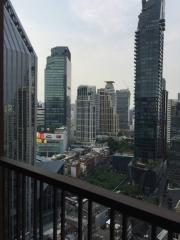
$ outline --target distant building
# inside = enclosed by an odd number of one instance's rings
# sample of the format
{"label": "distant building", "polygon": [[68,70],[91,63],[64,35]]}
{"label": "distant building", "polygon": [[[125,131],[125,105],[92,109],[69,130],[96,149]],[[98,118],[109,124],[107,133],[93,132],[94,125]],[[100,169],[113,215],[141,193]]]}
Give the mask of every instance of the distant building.
{"label": "distant building", "polygon": [[116,96],[113,84],[115,82],[109,81],[105,83],[107,84],[106,85],[105,88],[98,89],[97,94],[97,118],[96,122],[97,134],[98,135],[117,136],[119,127],[119,121],[117,111],[117,103]]}
{"label": "distant building", "polygon": [[117,101],[117,112],[119,116],[119,130],[129,130],[130,126],[130,93],[129,89],[124,89],[126,90],[118,90],[116,91]]}
{"label": "distant building", "polygon": [[71,127],[70,131],[71,131],[70,137],[70,141],[71,143],[75,141],[76,126],[76,104],[71,104]]}
{"label": "distant building", "polygon": [[67,133],[66,129],[59,131],[61,132],[51,133],[46,133],[38,132],[37,135],[37,155],[40,156],[48,157],[52,157],[53,155],[62,154],[67,150],[67,142],[68,136],[67,138]]}
{"label": "distant building", "polygon": [[76,112],[76,141],[82,144],[91,144],[95,142],[96,138],[96,87],[92,86],[80,86],[77,91]]}
{"label": "distant building", "polygon": [[[180,162],[179,159],[180,161],[180,135],[177,135],[171,138],[171,146],[170,144],[171,148],[171,152],[173,160],[178,160],[176,161]],[[178,165],[178,167],[177,170],[179,167]]]}
{"label": "distant building", "polygon": [[130,131],[134,131],[134,124],[135,112],[134,108],[130,110]]}
{"label": "distant building", "polygon": [[172,138],[177,135],[180,135],[180,102],[177,101],[176,103],[171,106],[171,138]]}
{"label": "distant building", "polygon": [[164,158],[164,152],[162,147],[164,144],[163,134],[164,136],[164,125],[162,124],[164,120],[163,112],[166,111],[162,108],[164,84],[163,77],[163,51],[164,41],[165,19],[165,0],[150,0],[148,1],[144,0],[142,3],[142,11],[139,16],[139,21],[138,28],[135,35],[135,159],[145,161],[151,160],[156,161]]}
{"label": "distant building", "polygon": [[128,173],[129,168],[128,166],[131,161],[133,161],[134,157],[134,155],[125,153],[121,154],[123,153],[117,153],[113,155],[112,158],[112,166],[114,170],[124,173]]}
{"label": "distant building", "polygon": [[160,133],[161,138],[160,155],[164,160],[165,160],[167,145],[167,125],[168,109],[168,91],[166,89],[166,80],[164,79],[162,79],[162,89],[161,96],[162,94],[161,110],[161,135]]}
{"label": "distant building", "polygon": [[44,131],[45,129],[44,130],[45,126],[45,111],[44,104],[38,103],[37,110],[37,127],[38,131]]}
{"label": "distant building", "polygon": [[45,125],[46,129],[50,129],[52,131],[57,128],[64,126],[67,127],[68,137],[70,136],[71,111],[71,54],[68,47],[56,47],[51,50],[51,55],[47,59],[47,63],[45,71]]}

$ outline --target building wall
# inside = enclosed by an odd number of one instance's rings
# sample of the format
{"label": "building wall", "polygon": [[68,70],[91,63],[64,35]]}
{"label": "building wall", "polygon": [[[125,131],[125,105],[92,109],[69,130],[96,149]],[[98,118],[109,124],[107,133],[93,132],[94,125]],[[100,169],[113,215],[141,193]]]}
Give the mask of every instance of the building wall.
{"label": "building wall", "polygon": [[46,128],[50,128],[52,130],[59,127],[66,126],[68,130],[70,135],[71,111],[71,55],[69,49],[66,47],[56,47],[51,50],[51,55],[47,59],[47,63],[45,71],[45,124]]}
{"label": "building wall", "polygon": [[150,1],[144,2],[142,11],[139,17],[139,21],[138,28],[135,35],[135,60],[136,64],[135,79],[135,158],[146,161],[149,159],[155,160],[163,158],[161,146],[162,144],[162,134],[163,130],[161,125],[162,121],[162,106],[163,96],[162,92],[163,88],[163,56],[164,34],[165,27],[164,12],[164,1],[160,0],[148,0]]}
{"label": "building wall", "polygon": [[37,110],[37,128],[40,127],[44,127],[45,123],[45,108],[43,107],[38,107]]}
{"label": "building wall", "polygon": [[[35,147],[36,125],[35,117],[36,113],[37,69],[37,57],[28,39],[22,37],[6,8],[5,7],[4,32],[4,105],[4,126],[5,138],[4,155],[11,159],[33,164],[35,155]],[[6,6],[11,5],[9,1],[7,1]],[[28,43],[25,43],[26,39]]]}
{"label": "building wall", "polygon": [[116,91],[117,101],[117,112],[119,116],[119,129],[122,130],[129,130],[130,124],[130,91],[127,89],[123,90],[118,90]]}
{"label": "building wall", "polygon": [[98,89],[97,94],[97,126],[97,135],[103,135],[112,136],[116,136],[118,133],[119,125],[119,121],[117,111],[117,107],[116,103],[117,103],[113,82],[107,82],[105,88]]}
{"label": "building wall", "polygon": [[[4,8],[4,57],[3,61],[4,63],[4,89],[3,93],[4,103],[4,155],[10,159],[11,159],[30,164],[34,164],[35,159],[36,121],[36,114],[37,82],[37,58],[32,46],[16,14],[14,9],[9,0],[6,0]],[[13,194],[19,191],[16,184],[17,180],[16,176],[13,174],[8,175],[9,187],[5,194],[9,194],[10,203],[10,212],[6,213],[8,217],[7,221],[6,232],[9,236],[5,239],[16,239],[17,227],[16,218],[17,220],[16,211],[16,198]],[[31,209],[31,180],[27,179],[25,185],[26,189],[25,196],[25,229],[29,238],[30,238],[32,222]],[[22,184],[20,180],[20,186]]]}
{"label": "building wall", "polygon": [[76,141],[82,144],[91,144],[95,142],[96,138],[96,89],[95,87],[85,86],[80,86],[77,91],[76,111]]}

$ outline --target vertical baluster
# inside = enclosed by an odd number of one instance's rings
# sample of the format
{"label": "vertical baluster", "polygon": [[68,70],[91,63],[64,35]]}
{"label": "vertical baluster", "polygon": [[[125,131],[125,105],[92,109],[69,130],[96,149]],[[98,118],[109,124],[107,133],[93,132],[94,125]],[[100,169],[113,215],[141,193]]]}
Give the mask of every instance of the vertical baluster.
{"label": "vertical baluster", "polygon": [[88,203],[88,240],[92,240],[92,202],[89,198]]}
{"label": "vertical baluster", "polygon": [[1,231],[0,235],[2,239],[6,239],[6,236],[5,225],[7,228],[6,223],[7,225],[6,219],[7,221],[6,216],[6,204],[5,197],[6,199],[5,183],[6,170],[5,168],[1,166],[0,168],[1,170],[0,172],[1,176],[0,187],[1,199],[0,197],[1,203],[1,210],[2,214],[1,216],[0,231]]}
{"label": "vertical baluster", "polygon": [[7,222],[7,235],[8,239],[11,239],[12,238],[11,234],[12,236],[11,225],[10,227],[11,223],[10,212],[11,208],[12,204],[11,206],[12,194],[12,182],[13,174],[11,170],[7,169],[7,177],[5,181],[6,182],[7,194],[7,214],[6,216],[7,220],[6,218]]}
{"label": "vertical baluster", "polygon": [[53,240],[57,240],[57,190],[54,186],[53,191]]}
{"label": "vertical baluster", "polygon": [[82,211],[83,205],[82,201],[82,197],[80,195],[78,198],[78,240],[82,240],[82,216],[83,218]]}
{"label": "vertical baluster", "polygon": [[151,228],[151,240],[155,240],[156,239],[157,229],[155,225],[152,225]]}
{"label": "vertical baluster", "polygon": [[127,240],[127,219],[128,221],[127,215],[123,214],[122,219],[122,240]]}
{"label": "vertical baluster", "polygon": [[20,240],[20,215],[21,217],[20,211],[21,213],[20,204],[20,193],[22,190],[20,184],[21,186],[20,182],[21,184],[20,178],[20,174],[18,173],[16,173],[16,191],[15,189],[16,195],[16,236],[17,240]]}
{"label": "vertical baluster", "polygon": [[26,224],[26,178],[23,174],[22,179],[22,240],[25,240]]}
{"label": "vertical baluster", "polygon": [[115,219],[115,213],[113,209],[110,209],[110,240],[114,240],[114,233]]}
{"label": "vertical baluster", "polygon": [[40,181],[40,191],[39,206],[39,239],[42,240],[43,240],[43,183],[44,182]]}
{"label": "vertical baluster", "polygon": [[33,206],[34,204],[33,211],[33,237],[34,235],[33,239],[36,240],[37,240],[37,224],[38,226],[37,219],[37,209],[38,211],[37,202],[37,180],[34,179],[34,184],[33,188],[34,186],[33,196],[34,200],[33,198]]}
{"label": "vertical baluster", "polygon": [[168,232],[168,240],[173,240],[173,233],[169,231]]}
{"label": "vertical baluster", "polygon": [[65,194],[64,190],[62,190],[61,195],[61,240],[64,240],[65,238]]}

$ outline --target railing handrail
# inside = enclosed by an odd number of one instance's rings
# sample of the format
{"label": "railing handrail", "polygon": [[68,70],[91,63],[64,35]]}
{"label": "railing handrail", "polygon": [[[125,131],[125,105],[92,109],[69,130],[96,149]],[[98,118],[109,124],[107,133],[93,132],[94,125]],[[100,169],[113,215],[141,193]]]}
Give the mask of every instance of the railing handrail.
{"label": "railing handrail", "polygon": [[165,209],[156,206],[145,202],[140,200],[135,199],[125,195],[119,194],[114,193],[110,191],[90,184],[84,181],[77,179],[60,175],[53,173],[40,169],[28,164],[5,158],[0,158],[0,166],[17,172],[25,176],[30,177],[58,188],[74,194],[91,200],[94,202],[99,203],[117,211],[127,216],[132,217],[148,222],[149,224],[157,226],[175,233],[180,233],[180,216],[178,213]]}

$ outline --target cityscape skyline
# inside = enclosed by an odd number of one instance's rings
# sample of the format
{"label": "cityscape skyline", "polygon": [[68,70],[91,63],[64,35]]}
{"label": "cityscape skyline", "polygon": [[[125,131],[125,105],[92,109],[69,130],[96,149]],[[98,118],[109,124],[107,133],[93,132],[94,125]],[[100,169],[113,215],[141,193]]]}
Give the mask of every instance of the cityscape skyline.
{"label": "cityscape skyline", "polygon": [[[39,58],[39,74],[38,99],[42,101],[44,89],[43,85],[44,79],[44,70],[46,57],[52,47],[65,45],[69,47],[72,54],[72,102],[75,102],[76,96],[76,89],[80,84],[95,85],[99,88],[104,87],[104,81],[112,80],[116,82],[115,89],[129,88],[133,97],[134,79],[134,64],[133,60],[134,38],[134,31],[136,28],[137,16],[140,11],[141,0],[134,0],[130,2],[125,2],[115,0],[111,1],[103,1],[103,6],[101,0],[91,2],[87,0],[82,2],[78,0],[75,4],[72,0],[57,2],[53,5],[45,2],[44,13],[40,14],[35,9],[31,11],[35,3],[34,1],[28,2],[22,2],[19,0],[13,0],[14,7],[17,9],[20,18],[23,22],[28,34],[32,40],[33,44],[37,50],[37,54]],[[169,92],[169,98],[175,98],[179,89],[178,83],[180,75],[180,69],[178,69],[179,58],[178,53],[179,48],[178,43],[180,36],[176,29],[176,23],[180,21],[180,17],[175,9],[179,9],[180,3],[177,1],[171,2],[166,0],[166,15],[167,23],[165,38],[164,76],[167,81],[167,89]],[[40,6],[43,2],[39,1],[35,4]],[[48,22],[44,19],[48,17]]]}

